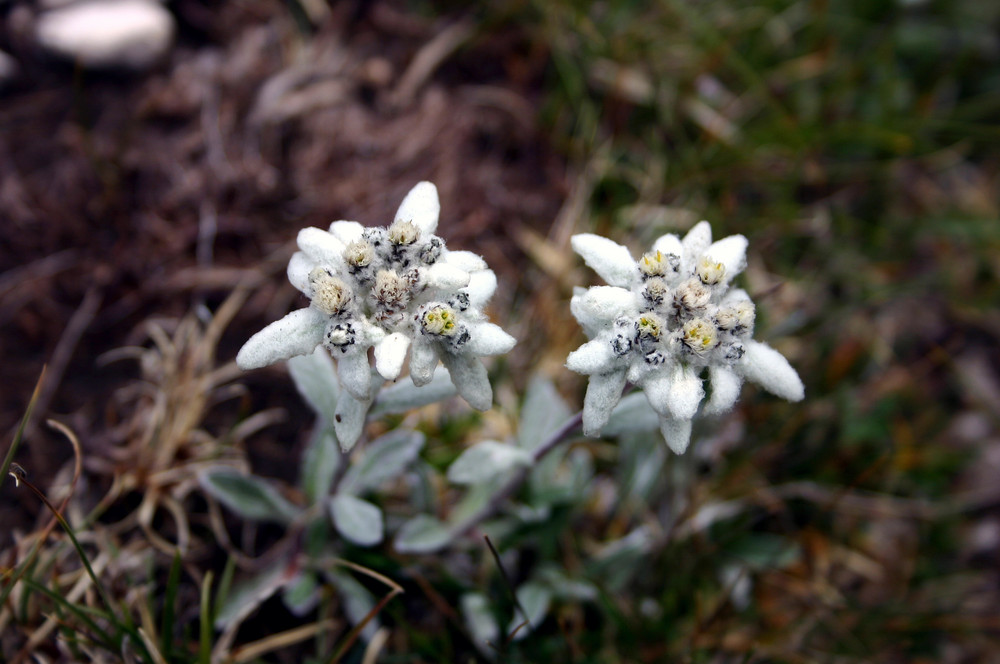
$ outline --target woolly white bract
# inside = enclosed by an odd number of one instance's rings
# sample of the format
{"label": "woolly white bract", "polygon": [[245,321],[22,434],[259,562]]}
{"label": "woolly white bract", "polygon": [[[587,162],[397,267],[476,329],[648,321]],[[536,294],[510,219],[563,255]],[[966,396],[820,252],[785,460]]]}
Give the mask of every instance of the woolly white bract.
{"label": "woolly white bract", "polygon": [[585,435],[598,436],[619,400],[626,381],[640,386],[660,420],[661,432],[672,451],[683,454],[689,444],[692,422],[705,396],[702,374],[706,372],[712,394],[702,408],[704,414],[718,414],[731,408],[737,399],[745,378],[790,401],[802,400],[805,391],[798,375],[783,356],[765,344],[751,339],[756,311],[746,291],[729,287],[731,280],[745,268],[746,237],[737,234],[712,243],[710,224],[703,221],[694,226],[682,240],[671,233],[657,239],[651,251],[636,261],[625,247],[592,233],[572,236],[572,248],[610,285],[576,289],[570,308],[590,340],[567,357],[567,368],[590,376],[584,406],[583,423]]}
{"label": "woolly white bract", "polygon": [[439,361],[445,365],[459,394],[472,406],[483,411],[492,405],[492,389],[479,357],[506,353],[516,341],[499,327],[487,321],[483,309],[497,287],[496,277],[480,256],[464,251],[450,251],[436,234],[440,207],[436,187],[430,182],[420,182],[406,195],[390,226],[367,228],[354,221],[336,221],[327,230],[304,228],[296,238],[300,250],[292,256],[287,269],[290,282],[310,299],[310,306],[291,313],[258,332],[239,351],[236,364],[245,371],[311,352],[322,344],[336,360],[343,391],[337,411],[336,429],[342,445],[352,446],[361,433],[365,415],[381,383],[373,382],[367,350],[373,347],[376,373],[385,380],[395,380],[401,373],[409,353],[409,373],[416,386],[428,384]]}

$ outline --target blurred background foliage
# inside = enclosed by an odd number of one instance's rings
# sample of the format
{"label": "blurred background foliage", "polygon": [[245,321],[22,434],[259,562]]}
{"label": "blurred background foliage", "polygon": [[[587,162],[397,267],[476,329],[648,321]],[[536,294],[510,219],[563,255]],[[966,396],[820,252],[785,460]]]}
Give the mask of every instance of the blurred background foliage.
{"label": "blurred background foliage", "polygon": [[[219,456],[291,486],[312,419],[278,369],[239,378],[251,388],[219,413],[201,402],[185,407],[186,379],[173,350],[208,336],[227,362],[245,337],[295,302],[290,286],[278,285],[295,229],[344,217],[379,224],[417,178],[438,181],[443,199],[442,230],[452,247],[482,252],[502,279],[493,317],[523,342],[493,368],[499,408],[480,417],[453,405],[379,420],[370,437],[398,426],[417,426],[427,440],[417,472],[376,495],[391,531],[410,512],[433,509],[445,517],[463,497],[441,477],[466,444],[514,438],[533,400],[560,412],[581,404],[584,382],[560,366],[583,338],[566,309],[571,288],[595,279],[568,251],[569,234],[596,231],[639,251],[660,235],[708,218],[718,237],[742,232],[751,242],[744,284],[758,304],[757,334],[787,355],[806,383],[806,401],[789,405],[748,388],[732,415],[699,424],[688,456],[669,459],[657,437],[625,431],[615,439],[579,440],[519,493],[491,531],[507,576],[479,537],[469,536],[442,553],[421,555],[347,545],[342,557],[388,576],[406,589],[378,614],[385,636],[354,643],[343,658],[352,662],[989,662],[1000,656],[1000,308],[1000,123],[1000,4],[970,0],[625,1],[509,0],[487,3],[212,3],[170,2],[182,34],[171,62],[148,77],[104,78],[56,69],[9,93],[5,122],[36,142],[4,136],[5,271],[33,265],[62,249],[74,252],[63,273],[7,272],[1,298],[6,356],[31,348],[14,371],[22,390],[4,395],[4,425],[12,425],[30,390],[25,377],[59,346],[89,277],[104,295],[48,403],[81,430],[84,456],[118,448],[114,464],[90,462],[92,487],[124,475],[135,481],[108,512],[124,523],[145,482],[133,449],[181,410],[189,419],[170,436],[179,461]],[[195,541],[177,586],[178,644],[192,637],[205,572],[222,575],[229,552],[212,543],[203,500],[172,474],[164,489],[190,509]],[[172,527],[158,519],[115,528],[88,544],[119,592],[145,568],[148,588],[163,588],[173,559],[162,552],[138,567],[119,560],[143,551],[144,531]],[[252,274],[253,294],[226,333],[199,336],[188,317],[173,345],[165,332],[142,335],[150,318],[217,303]],[[143,387],[95,406],[88,381],[98,351],[144,343]],[[341,576],[310,620],[350,614],[386,591],[377,580]],[[236,643],[300,624],[272,599],[247,624]],[[258,661],[326,661],[335,648],[319,637],[264,654]],[[23,651],[44,615],[23,600],[2,652]],[[213,264],[193,260],[207,205],[219,221]],[[280,535],[230,520],[225,530],[257,554]],[[46,518],[7,484],[3,499],[26,513],[4,517],[22,530]],[[43,439],[28,451],[35,470],[57,487],[60,478]],[[122,369],[102,373],[97,392],[105,396],[137,376]],[[310,63],[309,73],[265,96],[266,83]],[[4,565],[13,568],[28,540],[9,537]],[[73,570],[65,551],[52,550],[45,570]],[[98,226],[116,252],[92,249],[87,237]],[[18,274],[31,275],[33,298],[14,297]],[[48,201],[32,178],[49,179],[63,196]],[[517,628],[514,590],[535,628]],[[218,85],[212,107],[187,88]],[[347,86],[342,97],[320,94],[331,80]],[[220,138],[197,129],[214,112]],[[201,350],[193,377],[210,380]],[[192,649],[177,645],[171,661],[187,661]],[[407,76],[423,54],[431,70]],[[37,652],[54,658],[57,649],[41,640]],[[104,534],[101,518],[77,522]]]}

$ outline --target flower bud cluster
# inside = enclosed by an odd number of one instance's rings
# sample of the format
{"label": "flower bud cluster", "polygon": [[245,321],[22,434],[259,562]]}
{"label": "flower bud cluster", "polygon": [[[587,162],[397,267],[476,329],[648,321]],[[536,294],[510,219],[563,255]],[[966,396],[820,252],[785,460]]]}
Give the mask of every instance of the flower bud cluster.
{"label": "flower bud cluster", "polygon": [[610,285],[578,290],[571,303],[572,310],[591,340],[569,355],[567,367],[590,376],[584,412],[584,432],[596,436],[607,421],[626,381],[642,386],[653,409],[660,415],[662,432],[671,448],[681,453],[688,444],[692,420],[704,396],[702,374],[707,373],[713,392],[703,409],[707,414],[727,411],[737,399],[742,380],[747,377],[783,397],[795,400],[802,398],[802,382],[784,358],[765,345],[752,340],[756,310],[745,291],[730,288],[731,280],[744,268],[747,240],[738,234],[713,243],[709,224],[701,221],[682,239],[670,234],[663,236],[636,262],[626,248],[602,237],[588,234],[573,236],[573,248]]}

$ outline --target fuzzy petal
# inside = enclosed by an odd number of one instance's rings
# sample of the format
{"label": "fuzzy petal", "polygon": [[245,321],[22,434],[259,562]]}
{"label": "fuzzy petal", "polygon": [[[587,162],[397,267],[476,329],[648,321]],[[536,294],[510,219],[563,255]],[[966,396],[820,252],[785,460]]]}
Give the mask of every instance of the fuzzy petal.
{"label": "fuzzy petal", "polygon": [[575,372],[587,375],[602,374],[616,369],[617,359],[610,343],[605,337],[601,336],[588,342],[569,354],[566,363],[567,368]]}
{"label": "fuzzy petal", "polygon": [[401,333],[394,333],[385,337],[382,341],[375,345],[374,352],[376,369],[384,379],[394,381],[400,374],[410,343],[409,337]]}
{"label": "fuzzy petal", "polygon": [[689,419],[693,418],[704,395],[701,379],[691,367],[679,364],[671,368],[651,373],[644,381],[642,386],[651,406],[663,417],[678,419]]}
{"label": "fuzzy petal", "polygon": [[420,387],[430,383],[439,361],[439,355],[435,344],[429,341],[419,334],[413,341],[410,356],[410,376],[415,386]]}
{"label": "fuzzy petal", "polygon": [[301,251],[305,253],[308,258],[321,265],[338,265],[344,261],[342,257],[345,247],[341,241],[328,232],[315,227],[311,227],[300,230],[297,237],[297,243]]}
{"label": "fuzzy petal", "polygon": [[335,352],[334,356],[337,362],[338,374],[342,387],[358,399],[368,398],[371,386],[371,374],[366,347],[355,344],[346,352]]}
{"label": "fuzzy petal", "polygon": [[709,370],[709,378],[711,385],[712,393],[703,410],[704,415],[715,415],[723,413],[731,409],[738,398],[742,384],[742,377],[728,368],[722,366],[710,365]]}
{"label": "fuzzy petal", "polygon": [[437,228],[440,210],[440,205],[436,187],[432,182],[423,181],[414,186],[403,200],[394,218],[394,222],[401,221],[410,221],[420,229],[423,234],[433,234]]}
{"label": "fuzzy petal", "polygon": [[489,269],[486,261],[479,255],[469,251],[446,251],[440,262],[442,262],[470,273],[476,271]]}
{"label": "fuzzy petal", "polygon": [[495,324],[487,322],[469,324],[470,337],[464,348],[465,352],[478,356],[484,356],[504,354],[510,351],[516,343],[516,339]]}
{"label": "fuzzy petal", "polygon": [[585,330],[596,330],[602,328],[623,316],[631,316],[638,313],[638,305],[636,297],[632,292],[623,288],[608,286],[597,286],[588,289],[581,294],[574,295],[570,304],[571,312]]}
{"label": "fuzzy petal", "polygon": [[346,246],[352,242],[357,241],[361,239],[364,231],[364,226],[358,222],[354,221],[344,221],[343,220],[333,222],[328,230],[332,235]]}
{"label": "fuzzy petal", "polygon": [[457,267],[439,262],[438,262],[426,268],[424,272],[428,286],[445,291],[452,291],[467,286],[470,281],[470,276],[468,272]]}
{"label": "fuzzy petal", "polygon": [[471,273],[468,285],[464,289],[469,296],[471,309],[480,310],[489,302],[497,288],[497,278],[495,274],[492,270],[487,269],[476,271]]}
{"label": "fuzzy petal", "polygon": [[657,239],[653,246],[653,251],[659,251],[665,254],[672,254],[679,257],[683,256],[684,250],[680,238],[674,234],[665,234]]}
{"label": "fuzzy petal", "polygon": [[348,392],[342,392],[338,401],[334,419],[334,429],[343,452],[347,452],[351,450],[359,438],[363,430],[367,414],[372,402],[370,395],[363,399],[358,399]]}
{"label": "fuzzy petal", "polygon": [[729,281],[743,271],[746,265],[746,252],[748,241],[743,235],[732,235],[714,243],[707,248],[704,255],[714,262],[722,263],[725,267],[725,282]]}
{"label": "fuzzy petal", "polygon": [[782,355],[776,350],[764,343],[751,340],[745,344],[746,351],[735,367],[745,378],[760,385],[765,389],[774,394],[790,401],[801,401],[804,397],[804,386],[796,371]]}
{"label": "fuzzy petal", "polygon": [[308,276],[311,271],[316,265],[314,261],[308,258],[304,252],[299,251],[293,254],[289,262],[287,270],[287,274],[289,281],[296,289],[305,294],[307,293],[309,281]]}
{"label": "fuzzy petal", "polygon": [[571,243],[573,250],[583,258],[586,264],[598,274],[608,285],[625,288],[629,288],[639,281],[639,271],[636,262],[627,248],[608,239],[594,234],[578,234],[571,237]]}
{"label": "fuzzy petal", "polygon": [[676,454],[683,454],[689,446],[692,428],[692,419],[661,418],[660,423],[661,432],[668,447]]}
{"label": "fuzzy petal", "polygon": [[706,221],[701,221],[691,228],[682,241],[683,254],[681,254],[682,262],[682,269],[688,274],[692,273],[697,261],[712,243],[712,235],[710,223]]}
{"label": "fuzzy petal", "polygon": [[589,381],[584,403],[583,416],[583,434],[590,437],[599,437],[602,428],[607,424],[613,410],[620,400],[626,382],[625,370],[608,373],[592,375]]}
{"label": "fuzzy petal", "polygon": [[441,354],[441,361],[449,371],[451,379],[459,394],[474,408],[481,411],[485,411],[491,408],[493,399],[492,390],[485,367],[475,356],[445,352]]}
{"label": "fuzzy petal", "polygon": [[294,356],[312,353],[323,340],[327,317],[310,306],[290,313],[281,319],[272,323],[251,337],[239,351],[236,361],[240,369],[247,370],[263,367]]}

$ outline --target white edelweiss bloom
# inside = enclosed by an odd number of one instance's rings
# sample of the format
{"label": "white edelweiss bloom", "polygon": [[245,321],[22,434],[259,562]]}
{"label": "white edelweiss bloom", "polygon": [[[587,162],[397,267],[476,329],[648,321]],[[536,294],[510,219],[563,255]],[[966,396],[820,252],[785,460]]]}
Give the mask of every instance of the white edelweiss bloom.
{"label": "white edelweiss bloom", "polygon": [[[422,181],[408,193],[388,228],[366,227],[354,221],[334,221],[327,230],[306,227],[297,236],[298,251],[292,256],[287,269],[288,280],[311,301],[309,306],[294,312],[257,333],[239,350],[237,365],[249,370],[313,351],[319,345],[326,347],[337,363],[338,375],[343,386],[336,430],[343,445],[351,446],[360,434],[367,411],[383,380],[397,380],[410,356],[410,375],[417,386],[428,382],[439,360],[448,368],[459,393],[473,406],[485,411],[492,403],[492,391],[479,357],[507,352],[516,343],[510,335],[486,320],[483,310],[497,288],[497,278],[480,256],[468,251],[450,251],[436,234],[440,207],[435,185]],[[374,350],[375,381],[369,358],[369,348]]]}
{"label": "white edelweiss bloom", "polygon": [[[734,278],[745,268],[747,239],[737,234],[713,243],[710,225],[704,221],[695,225],[683,239],[669,233],[658,238],[650,251],[635,259],[625,247],[591,233],[573,236],[572,248],[610,285],[575,290],[570,308],[590,340],[568,355],[567,368],[590,377],[584,404],[583,425],[585,435],[600,435],[629,380],[641,387],[660,418],[661,432],[672,451],[683,454],[689,444],[692,420],[698,413],[719,414],[731,409],[746,378],[779,396],[796,402],[805,396],[800,378],[784,357],[768,345],[752,340],[755,308],[745,290],[728,288]],[[708,401],[702,404],[706,392],[701,375],[706,374],[712,390]]]}

